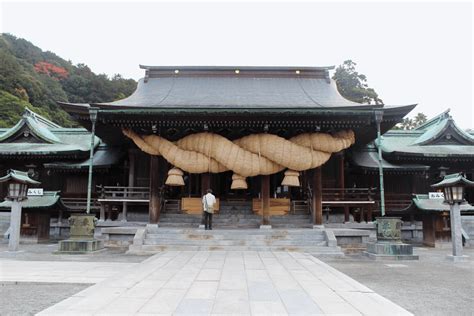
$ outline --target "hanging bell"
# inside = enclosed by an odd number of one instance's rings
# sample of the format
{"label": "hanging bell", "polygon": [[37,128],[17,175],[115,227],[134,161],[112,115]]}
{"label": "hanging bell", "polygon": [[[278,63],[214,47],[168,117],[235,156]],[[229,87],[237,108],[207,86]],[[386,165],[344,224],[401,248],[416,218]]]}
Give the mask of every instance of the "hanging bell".
{"label": "hanging bell", "polygon": [[247,189],[248,187],[247,183],[246,182],[245,177],[242,176],[234,173],[232,176],[232,180],[231,189]]}
{"label": "hanging bell", "polygon": [[284,186],[294,187],[298,187],[300,186],[299,177],[299,173],[298,171],[290,170],[289,169],[285,171],[283,180],[282,181],[281,185]]}
{"label": "hanging bell", "polygon": [[181,169],[174,167],[168,171],[168,176],[166,180],[165,184],[169,186],[183,186],[185,185],[183,177],[183,172]]}

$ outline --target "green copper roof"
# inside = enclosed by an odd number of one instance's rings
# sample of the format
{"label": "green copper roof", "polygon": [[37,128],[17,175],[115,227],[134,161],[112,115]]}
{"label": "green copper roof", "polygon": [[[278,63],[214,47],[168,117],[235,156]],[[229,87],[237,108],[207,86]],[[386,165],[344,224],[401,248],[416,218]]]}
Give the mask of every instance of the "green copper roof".
{"label": "green copper roof", "polygon": [[[13,157],[19,155],[69,155],[82,154],[86,155],[90,149],[90,132],[83,128],[63,128],[26,108],[21,120],[16,125],[11,128],[4,128],[0,129],[0,156],[4,156]],[[94,146],[98,146],[100,140],[96,136]]]}
{"label": "green copper roof", "polygon": [[[365,148],[361,148],[353,151],[351,157],[353,164],[363,169],[372,170],[378,172],[379,165],[378,160],[378,153],[376,148],[373,143],[369,143]],[[389,162],[382,158],[382,166],[384,171],[405,172],[423,172],[429,169],[429,166],[413,164],[393,164]]]}
{"label": "green copper roof", "polygon": [[[25,200],[21,202],[22,208],[25,209],[37,209],[46,208],[57,207],[61,209],[66,209],[61,200],[60,199],[59,191],[44,191],[42,196],[30,196]],[[12,201],[5,201],[0,204],[0,210],[11,210]]]}
{"label": "green copper roof", "polygon": [[431,187],[435,188],[439,188],[457,185],[461,184],[464,186],[470,187],[474,186],[474,182],[467,179],[467,177],[466,179],[462,173],[453,173],[455,174],[446,175],[443,180],[435,184],[431,185]]}
{"label": "green copper roof", "polygon": [[14,180],[14,181],[22,183],[33,184],[40,184],[40,182],[34,180],[29,177],[27,172],[20,171],[12,169],[10,169],[7,175],[4,176],[0,178],[0,183]]}
{"label": "green copper roof", "polygon": [[[412,205],[408,208],[414,208],[418,209],[422,211],[450,211],[450,206],[444,203],[444,199],[429,199],[429,196],[426,194],[416,194],[412,200]],[[467,203],[460,205],[461,211],[474,211],[474,206]]]}
{"label": "green copper roof", "polygon": [[403,156],[442,157],[469,157],[474,158],[474,136],[458,127],[450,115],[448,110],[446,111],[417,128],[413,130],[390,130],[382,136],[382,150],[384,154]]}
{"label": "green copper roof", "polygon": [[[111,148],[105,145],[100,145],[95,152],[93,158],[93,165],[94,169],[101,168],[109,168],[114,165],[118,164],[124,153],[118,148]],[[88,171],[90,159],[86,159],[86,160],[78,162],[60,162],[48,163],[44,164],[44,168],[55,169],[66,169],[71,170],[71,169]]]}

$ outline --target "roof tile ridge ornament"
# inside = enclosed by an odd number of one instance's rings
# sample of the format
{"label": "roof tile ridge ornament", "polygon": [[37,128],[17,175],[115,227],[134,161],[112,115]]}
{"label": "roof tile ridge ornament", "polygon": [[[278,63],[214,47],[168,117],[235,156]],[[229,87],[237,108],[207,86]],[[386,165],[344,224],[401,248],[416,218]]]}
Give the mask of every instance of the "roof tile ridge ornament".
{"label": "roof tile ridge ornament", "polygon": [[37,123],[45,125],[49,128],[59,128],[63,127],[51,121],[37,113],[26,107],[25,106],[25,110],[23,113],[22,117],[26,118],[29,117],[30,117],[36,121]]}
{"label": "roof tile ridge ornament", "polygon": [[450,108],[448,108],[448,109],[434,117],[421,124],[412,130],[422,130],[427,127],[434,124],[438,124],[441,120],[452,116],[448,113],[450,113]]}

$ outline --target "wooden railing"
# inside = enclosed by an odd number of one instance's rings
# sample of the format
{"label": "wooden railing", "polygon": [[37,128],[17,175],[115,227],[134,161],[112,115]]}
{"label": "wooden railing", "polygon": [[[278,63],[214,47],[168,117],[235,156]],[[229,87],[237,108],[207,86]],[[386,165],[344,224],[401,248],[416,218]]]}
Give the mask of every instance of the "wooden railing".
{"label": "wooden railing", "polygon": [[338,201],[374,201],[374,188],[322,188],[322,196],[323,202]]}
{"label": "wooden railing", "polygon": [[149,200],[149,187],[136,187],[114,186],[97,186],[97,192],[99,196],[99,201],[127,201],[131,202],[136,201],[144,202]]}
{"label": "wooden railing", "polygon": [[[412,195],[410,194],[387,193],[386,193],[385,194],[385,206],[386,212],[398,212],[402,211],[407,208],[411,204],[412,200]],[[380,196],[378,193],[375,197],[378,206],[380,206]]]}
{"label": "wooden railing", "polygon": [[[87,198],[60,198],[63,203],[69,210],[74,211],[81,211],[86,210],[87,204]],[[91,209],[92,211],[96,211],[100,210],[100,205],[97,199],[93,198],[92,200],[91,198]]]}

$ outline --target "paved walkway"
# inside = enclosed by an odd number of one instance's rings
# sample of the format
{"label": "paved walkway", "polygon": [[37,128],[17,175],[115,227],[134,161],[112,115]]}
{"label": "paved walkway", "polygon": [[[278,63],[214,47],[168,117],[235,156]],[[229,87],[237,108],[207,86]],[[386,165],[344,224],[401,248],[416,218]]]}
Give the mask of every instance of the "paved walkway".
{"label": "paved walkway", "polygon": [[0,282],[38,282],[61,283],[82,283],[91,284],[100,282],[120,273],[124,273],[128,269],[133,268],[137,263],[94,262],[73,262],[69,261],[65,262],[38,261],[0,260]]}
{"label": "paved walkway", "polygon": [[274,252],[166,252],[158,254],[137,265],[124,269],[113,276],[43,311],[38,315],[104,315],[108,314],[121,315],[207,315],[211,314],[258,315],[299,315],[411,315],[410,313],[366,287],[310,255],[299,253]]}

